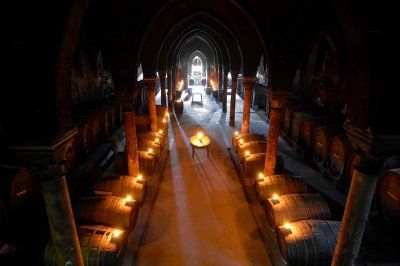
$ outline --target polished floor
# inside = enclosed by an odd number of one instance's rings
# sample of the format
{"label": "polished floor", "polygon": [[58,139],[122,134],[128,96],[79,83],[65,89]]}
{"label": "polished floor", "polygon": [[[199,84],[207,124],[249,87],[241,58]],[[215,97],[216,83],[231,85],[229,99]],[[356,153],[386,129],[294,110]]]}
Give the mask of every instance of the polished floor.
{"label": "polished floor", "polygon": [[[171,117],[169,135],[171,152],[164,174],[159,193],[152,212],[144,239],[135,264],[142,265],[270,265],[269,255],[259,233],[252,213],[244,195],[242,187],[227,149],[230,144],[226,132],[233,130],[226,126],[229,115],[221,112],[221,108],[215,101],[212,96],[206,95],[202,88],[194,88],[203,94],[203,104],[195,103],[191,105],[191,98],[183,93],[184,107],[184,113],[178,117]],[[209,159],[204,150],[197,150],[193,159],[189,138],[201,130],[210,137],[212,141]],[[242,110],[240,100],[237,110]],[[240,113],[237,119],[241,120]]]}

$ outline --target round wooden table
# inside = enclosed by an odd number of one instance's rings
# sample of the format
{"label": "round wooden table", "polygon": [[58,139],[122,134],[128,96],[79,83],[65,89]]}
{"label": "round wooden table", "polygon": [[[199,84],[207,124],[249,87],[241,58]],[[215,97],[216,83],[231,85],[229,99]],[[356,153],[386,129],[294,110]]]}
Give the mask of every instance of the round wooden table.
{"label": "round wooden table", "polygon": [[209,146],[211,141],[209,137],[205,136],[204,136],[200,139],[196,136],[192,136],[190,139],[190,144],[192,148],[192,157],[194,157],[194,153],[195,149],[207,149],[207,157],[209,157]]}

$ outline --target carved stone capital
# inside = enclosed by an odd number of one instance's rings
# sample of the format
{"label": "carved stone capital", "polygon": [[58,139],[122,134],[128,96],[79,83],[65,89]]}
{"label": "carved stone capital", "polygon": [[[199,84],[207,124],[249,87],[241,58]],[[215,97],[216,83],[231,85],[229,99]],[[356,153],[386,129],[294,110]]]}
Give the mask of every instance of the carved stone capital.
{"label": "carved stone capital", "polygon": [[46,168],[51,165],[62,160],[67,160],[67,161],[75,159],[76,154],[75,153],[74,138],[78,131],[76,127],[72,127],[61,136],[51,141],[39,143],[9,143],[8,146],[10,150],[12,150],[16,157],[20,159],[23,163],[33,167],[42,168]]}
{"label": "carved stone capital", "polygon": [[373,134],[369,128],[364,130],[352,125],[349,120],[345,120],[344,127],[347,133],[348,139],[367,154],[372,154],[376,156],[385,155],[392,153],[398,153],[400,150],[400,135],[381,135]]}
{"label": "carved stone capital", "polygon": [[157,78],[155,77],[151,77],[149,78],[145,78],[143,79],[145,83],[148,90],[155,90],[157,83]]}
{"label": "carved stone capital", "polygon": [[256,79],[255,77],[245,77],[247,76],[243,77],[243,86],[245,90],[252,90]]}
{"label": "carved stone capital", "polygon": [[273,90],[272,88],[268,88],[267,91],[268,96],[270,101],[270,107],[274,109],[282,109],[287,100],[290,95],[290,91],[278,90]]}

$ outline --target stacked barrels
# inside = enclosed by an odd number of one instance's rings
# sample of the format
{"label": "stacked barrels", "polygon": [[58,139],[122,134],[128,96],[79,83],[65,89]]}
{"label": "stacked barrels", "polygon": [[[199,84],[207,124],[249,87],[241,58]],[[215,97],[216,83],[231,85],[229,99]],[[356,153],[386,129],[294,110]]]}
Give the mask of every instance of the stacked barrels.
{"label": "stacked barrels", "polygon": [[[250,178],[254,183],[255,191],[260,203],[264,206],[265,214],[272,229],[275,230],[282,255],[290,265],[316,265],[330,263],[336,243],[341,222],[331,221],[331,214],[329,206],[325,200],[321,195],[308,192],[308,188],[303,178],[281,174],[265,176],[263,174],[265,159],[265,153],[267,145],[264,135],[254,134],[240,134],[236,133],[232,140],[232,148],[236,152],[238,160],[242,166],[245,177]],[[277,160],[277,168],[283,169],[283,162]],[[311,139],[306,139],[308,140],[311,145]],[[309,128],[313,128],[312,124]]]}
{"label": "stacked barrels", "polygon": [[[77,107],[73,112],[73,125],[77,128],[77,133],[74,140],[74,148],[76,156],[75,161],[80,161],[87,157],[96,146],[102,142],[120,126],[121,122],[121,108],[119,102],[115,99],[110,98],[94,103],[90,103]],[[70,162],[70,165],[74,165],[74,162]]]}
{"label": "stacked barrels", "polygon": [[[267,145],[265,136],[261,134],[247,133],[242,134],[235,134],[232,139],[232,148],[236,153],[238,160],[242,166],[244,173],[246,178],[253,179],[257,178],[258,175],[263,172],[264,167],[265,163],[266,149]],[[283,170],[283,160],[279,155],[277,158],[277,164],[276,171],[280,174]]]}
{"label": "stacked barrels", "polygon": [[302,178],[285,175],[272,175],[270,176],[261,176],[257,178],[256,189],[260,203],[265,207],[265,214],[272,229],[275,230],[279,245],[283,258],[287,261],[289,265],[319,265],[330,264],[337,240],[340,228],[340,222],[336,221],[331,221],[331,214],[329,206],[321,195],[308,192],[308,188]]}

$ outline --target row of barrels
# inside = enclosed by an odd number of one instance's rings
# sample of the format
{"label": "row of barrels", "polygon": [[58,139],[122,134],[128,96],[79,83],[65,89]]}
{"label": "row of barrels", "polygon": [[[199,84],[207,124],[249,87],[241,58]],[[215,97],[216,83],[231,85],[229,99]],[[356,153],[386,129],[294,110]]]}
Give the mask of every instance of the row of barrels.
{"label": "row of barrels", "polygon": [[[132,177],[127,175],[127,156],[125,152],[119,152],[115,158],[113,171],[117,174],[109,174],[95,182],[90,196],[82,198],[75,209],[75,219],[79,225],[78,232],[83,257],[85,265],[120,265],[124,252],[126,248],[127,236],[134,228],[137,221],[140,206],[142,206],[146,196],[146,183],[142,176]],[[166,122],[168,115],[166,109],[162,107],[157,107],[158,132],[150,132],[150,120],[149,115],[140,115],[136,116],[136,130],[138,142],[140,172],[149,177],[154,171],[157,163],[160,159],[162,151],[164,147],[165,135],[167,131]],[[54,247],[50,241],[46,249],[45,256],[46,265],[57,265],[57,259]]]}
{"label": "row of barrels", "polygon": [[70,165],[73,165],[84,158],[91,153],[95,147],[103,141],[119,127],[121,123],[121,111],[119,101],[113,98],[104,99],[100,102],[83,105],[73,111],[73,124],[77,129],[77,135],[75,136],[74,147],[74,158],[70,158]]}
{"label": "row of barrels", "polygon": [[[282,256],[286,260],[289,265],[319,265],[330,264],[340,227],[340,222],[330,220],[331,216],[329,206],[319,194],[308,193],[308,189],[306,184],[303,179],[285,175],[278,175],[264,176],[263,174],[265,159],[265,153],[267,144],[263,135],[248,133],[250,134],[236,134],[232,139],[232,146],[237,155],[237,159],[241,164],[246,177],[250,178],[254,181],[257,196],[260,202],[264,207],[267,219],[271,227],[275,230]],[[282,162],[277,163],[283,172],[283,159]],[[260,162],[256,163],[258,157]]]}
{"label": "row of barrels", "polygon": [[[144,203],[146,196],[146,181],[141,177],[123,176],[116,174],[109,174],[96,181],[93,186],[90,195],[81,199],[77,205],[74,212],[75,219],[78,226],[78,235],[81,247],[82,256],[85,265],[118,265],[121,263],[127,241],[128,234],[134,229],[137,219],[140,207]],[[54,245],[50,239],[45,251],[45,265],[57,265],[59,260]]]}
{"label": "row of barrels", "polygon": [[[235,152],[237,156],[238,160],[242,166],[246,178],[257,178],[260,172],[262,173],[264,168],[267,145],[265,136],[261,134],[247,133],[241,134],[235,133],[235,135],[232,139],[232,148]],[[284,165],[283,160],[280,156],[278,156],[276,169],[277,173],[283,172]]]}
{"label": "row of barrels", "polygon": [[[311,155],[314,163],[321,172],[333,180],[340,183],[346,191],[351,183],[355,167],[361,160],[359,153],[357,153],[356,148],[348,139],[342,125],[327,117],[319,117],[309,111],[309,107],[303,104],[290,103],[284,107],[281,128],[281,135],[287,140],[296,148]],[[395,181],[397,174],[393,174],[396,168],[400,168],[400,155],[395,155],[386,158],[381,170],[375,195],[374,205],[378,213],[390,224],[394,224],[399,220],[400,214],[400,184]],[[392,188],[389,189],[389,183]]]}

